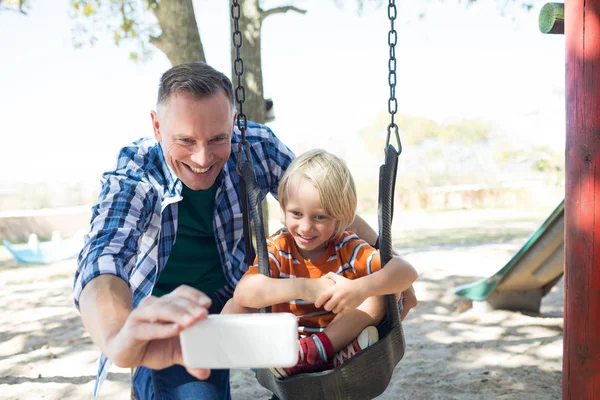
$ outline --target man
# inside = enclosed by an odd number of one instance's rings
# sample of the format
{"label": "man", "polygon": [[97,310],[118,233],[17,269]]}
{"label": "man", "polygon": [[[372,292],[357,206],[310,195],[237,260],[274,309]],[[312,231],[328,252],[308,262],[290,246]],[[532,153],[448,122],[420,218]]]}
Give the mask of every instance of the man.
{"label": "man", "polygon": [[[74,286],[75,305],[79,308],[84,326],[102,352],[94,393],[96,397],[112,361],[120,367],[137,368],[133,377],[134,391],[137,399],[173,398],[229,399],[229,370],[188,370],[183,365],[178,333],[212,313],[219,313],[246,269],[239,187],[239,177],[236,172],[237,148],[241,137],[234,130],[235,113],[232,84],[226,76],[204,63],[187,63],[172,68],[161,76],[156,111],[150,112],[155,139],[141,139],[121,149],[115,169],[104,174],[98,203],[93,209],[91,227],[79,257]],[[294,155],[266,126],[250,123],[246,133],[258,183],[263,197],[270,193],[276,196],[279,181]],[[351,228],[371,244],[376,241],[376,233],[358,217]],[[417,303],[412,290],[406,297],[405,313]]]}

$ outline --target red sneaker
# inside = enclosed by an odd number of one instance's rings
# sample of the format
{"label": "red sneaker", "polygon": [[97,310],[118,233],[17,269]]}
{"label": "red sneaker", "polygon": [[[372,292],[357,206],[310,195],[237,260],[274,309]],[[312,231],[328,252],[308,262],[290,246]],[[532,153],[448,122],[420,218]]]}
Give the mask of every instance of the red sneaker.
{"label": "red sneaker", "polygon": [[288,368],[271,368],[272,373],[278,378],[284,379],[290,376],[302,373],[309,373],[318,371],[323,369],[324,364],[317,351],[315,341],[310,337],[309,337],[299,339],[300,347],[298,361],[298,365]]}
{"label": "red sneaker", "polygon": [[366,348],[377,342],[379,338],[377,328],[373,326],[368,326],[360,333],[358,337],[351,342],[347,347],[341,350],[334,355],[333,362],[333,367],[338,367],[347,361],[357,353]]}

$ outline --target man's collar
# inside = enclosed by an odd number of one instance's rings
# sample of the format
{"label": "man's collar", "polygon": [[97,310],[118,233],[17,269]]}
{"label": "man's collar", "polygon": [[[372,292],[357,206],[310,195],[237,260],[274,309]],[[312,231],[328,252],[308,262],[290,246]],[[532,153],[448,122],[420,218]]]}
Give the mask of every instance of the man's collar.
{"label": "man's collar", "polygon": [[162,168],[164,176],[166,180],[166,188],[169,194],[173,196],[181,194],[182,189],[181,182],[174,172],[170,167],[166,161],[163,151],[161,143],[157,142],[156,148],[158,153],[159,162]]}

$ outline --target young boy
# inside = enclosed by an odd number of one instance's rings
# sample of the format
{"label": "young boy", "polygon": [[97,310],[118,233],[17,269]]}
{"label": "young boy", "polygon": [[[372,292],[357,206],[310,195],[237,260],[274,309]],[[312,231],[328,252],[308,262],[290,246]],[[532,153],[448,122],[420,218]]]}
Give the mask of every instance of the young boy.
{"label": "young boy", "polygon": [[291,312],[298,317],[301,348],[297,365],[290,368],[275,368],[274,373],[281,378],[304,372],[313,372],[339,366],[355,354],[378,340],[376,325],[382,320],[385,310],[382,295],[398,293],[410,287],[417,278],[417,273],[411,265],[399,257],[393,257],[382,269],[378,251],[352,233],[344,230],[352,223],[356,213],[357,197],[353,179],[344,161],[322,150],[312,150],[296,158],[288,168],[279,185],[278,194],[285,227],[270,237],[267,244],[271,277],[260,275],[256,261],[239,282],[234,293],[234,307],[258,308],[272,306],[272,312]]}

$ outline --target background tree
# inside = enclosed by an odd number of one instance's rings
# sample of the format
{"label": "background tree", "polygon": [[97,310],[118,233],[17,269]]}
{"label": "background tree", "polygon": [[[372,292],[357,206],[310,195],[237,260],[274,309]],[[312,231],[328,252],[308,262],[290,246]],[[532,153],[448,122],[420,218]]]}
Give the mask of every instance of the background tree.
{"label": "background tree", "polygon": [[[244,63],[243,84],[246,90],[245,112],[249,119],[259,123],[266,123],[265,110],[265,103],[263,87],[262,66],[261,37],[261,31],[263,22],[268,16],[281,13],[285,13],[289,11],[305,14],[306,11],[290,5],[266,9],[261,8],[259,0],[240,0],[241,12],[239,23],[243,38],[243,44],[241,48],[241,57]],[[231,53],[232,65],[232,77],[235,85],[236,84],[235,73],[235,65],[233,61],[236,57],[236,51],[232,41]],[[233,36],[234,25],[231,23],[231,32]]]}
{"label": "background tree", "polygon": [[[396,189],[397,199],[403,205],[409,196],[419,196],[422,208],[428,206],[428,194],[432,188],[450,185],[477,185],[501,193],[507,182],[545,180],[548,185],[555,186],[564,184],[564,152],[555,151],[544,145],[528,145],[505,136],[496,135],[490,122],[474,119],[463,119],[442,123],[426,118],[397,113],[396,120],[400,130],[400,136],[405,150],[399,160],[399,184]],[[390,116],[383,111],[374,123],[362,129],[359,133],[367,151],[375,159],[380,158],[384,145],[382,133],[386,131]],[[361,186],[360,193],[377,193],[373,182],[356,182]]]}
{"label": "background tree", "polygon": [[[85,43],[96,43],[99,33],[109,33],[117,45],[133,45],[130,57],[134,60],[142,60],[150,55],[153,47],[164,53],[173,66],[188,61],[211,61],[206,59],[196,19],[193,0],[72,0],[73,10],[72,16],[75,20],[73,35],[75,45],[79,46]],[[265,123],[265,109],[262,70],[261,41],[261,30],[264,20],[269,16],[291,11],[303,14],[307,11],[289,4],[266,9],[261,7],[261,0],[240,0],[241,9],[240,28],[243,33],[242,57],[244,61],[244,70],[243,83],[246,88],[245,112],[251,120],[261,123]],[[347,5],[355,5],[359,14],[367,3],[382,6],[387,3],[382,0],[332,0],[340,7]],[[531,9],[535,0],[496,0],[503,11],[513,5],[527,9]],[[468,6],[480,0],[444,0],[457,2]],[[425,15],[428,4],[434,0],[429,0],[423,3],[421,16]],[[29,0],[0,0],[15,3],[25,3]],[[235,53],[232,47],[232,62]],[[235,77],[234,70],[231,78]]]}
{"label": "background tree", "polygon": [[[189,61],[207,61],[205,55],[196,19],[192,0],[72,0],[72,16],[75,21],[73,28],[73,43],[77,47],[87,44],[94,44],[100,35],[108,33],[117,45],[131,46],[130,59],[137,61],[149,57],[154,47],[166,55],[172,65],[176,65]],[[307,12],[290,4],[263,10],[260,0],[239,0],[242,10],[240,24],[243,35],[242,57],[244,61],[244,70],[243,83],[246,88],[246,97],[245,112],[250,119],[260,123],[265,123],[265,107],[262,75],[261,38],[262,23],[268,16],[291,11],[302,13]],[[0,10],[13,10],[25,14],[30,5],[30,0],[0,0]],[[340,7],[351,4],[357,7],[357,12],[361,13],[367,3],[380,7],[387,3],[382,0],[331,0]],[[538,0],[496,0],[501,10],[505,10],[514,5],[529,10]],[[419,17],[423,17],[426,13],[428,5],[435,1],[456,1],[467,6],[482,0],[426,0],[422,5]],[[232,47],[232,62],[235,52]],[[236,76],[232,70],[232,77]]]}
{"label": "background tree", "polygon": [[[156,48],[165,54],[173,66],[190,61],[202,61],[207,62],[195,15],[193,0],[73,0],[72,16],[75,22],[73,29],[74,46],[96,43],[100,34],[109,34],[118,46],[127,46],[131,47],[130,58],[135,61],[143,61],[152,54],[152,49]],[[240,0],[241,12],[239,24],[243,39],[241,54],[244,64],[243,83],[246,89],[246,98],[244,110],[249,119],[261,123],[265,123],[265,109],[262,72],[261,43],[261,30],[263,21],[269,16],[290,11],[305,13],[306,11],[290,5],[264,9],[260,7],[259,0]],[[232,45],[232,62],[235,57],[235,52]],[[232,70],[232,77],[235,85],[235,74]]]}

